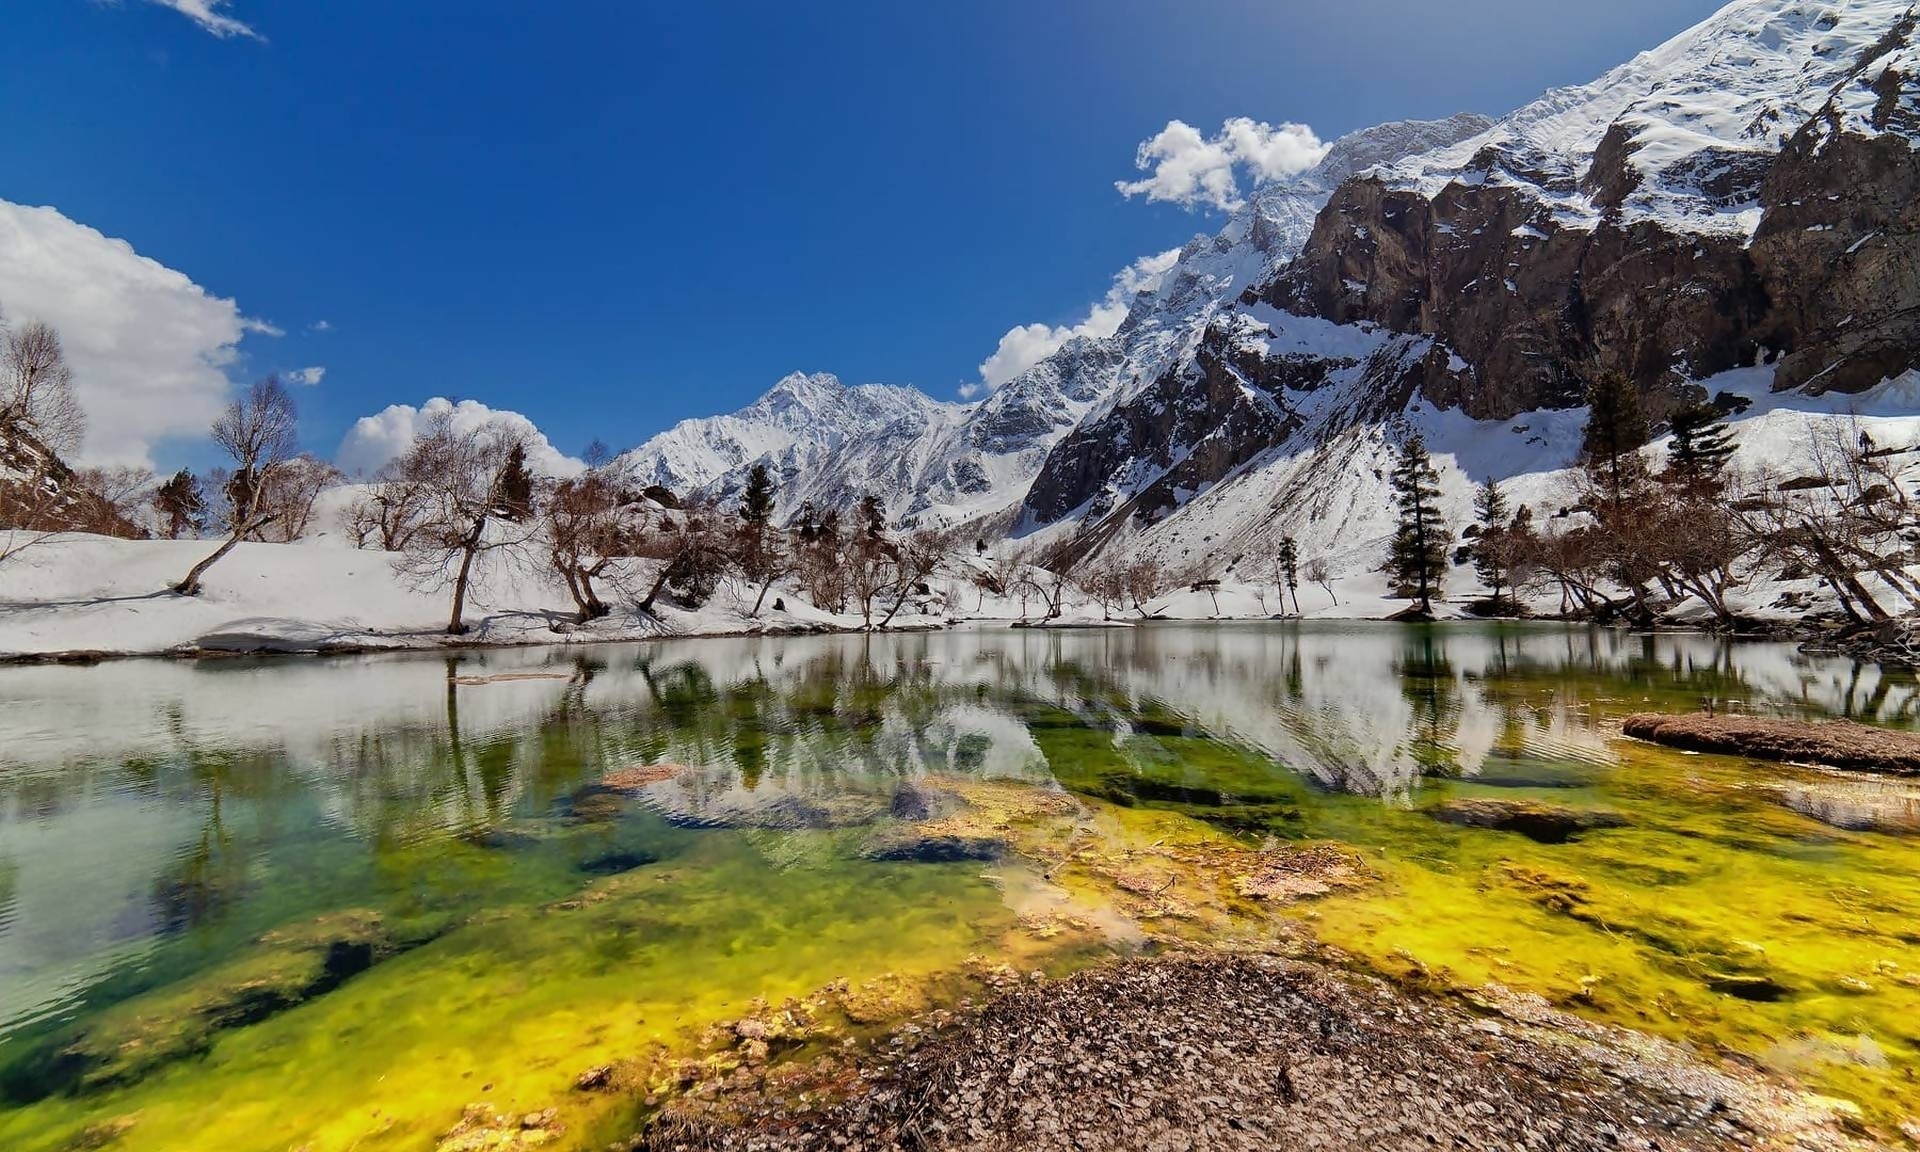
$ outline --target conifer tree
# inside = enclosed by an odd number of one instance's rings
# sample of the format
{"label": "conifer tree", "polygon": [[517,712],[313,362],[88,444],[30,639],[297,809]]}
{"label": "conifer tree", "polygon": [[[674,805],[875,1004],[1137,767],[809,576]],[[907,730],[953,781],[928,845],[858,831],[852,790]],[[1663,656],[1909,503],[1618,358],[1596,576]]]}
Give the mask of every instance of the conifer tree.
{"label": "conifer tree", "polygon": [[1298,579],[1298,552],[1295,538],[1289,536],[1282,539],[1276,562],[1282,585],[1283,595],[1290,593],[1293,600],[1295,615],[1301,615],[1297,597]]}
{"label": "conifer tree", "polygon": [[772,584],[781,572],[785,558],[773,529],[772,522],[776,499],[776,487],[769,470],[764,463],[756,463],[749,473],[740,508],[741,528],[738,556],[741,569],[750,581],[760,585],[760,591],[749,616],[756,617]]}
{"label": "conifer tree", "polygon": [[1387,571],[1392,575],[1399,593],[1417,601],[1421,612],[1430,614],[1432,597],[1441,589],[1445,576],[1450,535],[1440,515],[1438,477],[1421,436],[1415,434],[1401,448],[1390,478],[1400,519],[1391,543]]}
{"label": "conifer tree", "polygon": [[1715,484],[1719,479],[1734,450],[1730,433],[1718,410],[1708,403],[1691,402],[1674,411],[1671,417],[1670,474],[1683,483]]}
{"label": "conifer tree", "polygon": [[188,470],[182,468],[153,494],[152,502],[155,510],[163,521],[168,539],[178,539],[184,534],[197,534],[203,528],[207,508],[204,490],[199,480]]}
{"label": "conifer tree", "polygon": [[532,515],[534,502],[534,480],[528,468],[525,444],[516,441],[511,446],[504,469],[499,478],[499,497],[498,512],[504,519],[514,522],[524,522]]}
{"label": "conifer tree", "polygon": [[886,533],[886,518],[884,508],[879,498],[871,492],[861,496],[858,507],[859,527],[868,540],[882,540]]}
{"label": "conifer tree", "polygon": [[1508,581],[1509,508],[1507,500],[1494,477],[1489,476],[1479,487],[1475,496],[1475,508],[1478,533],[1471,551],[1477,574],[1490,591],[1492,604],[1499,605]]}
{"label": "conifer tree", "polygon": [[1588,392],[1590,413],[1583,437],[1582,458],[1615,501],[1619,500],[1634,480],[1639,460],[1638,451],[1649,439],[1649,428],[1641,406],[1638,386],[1622,372],[1607,370],[1595,375]]}

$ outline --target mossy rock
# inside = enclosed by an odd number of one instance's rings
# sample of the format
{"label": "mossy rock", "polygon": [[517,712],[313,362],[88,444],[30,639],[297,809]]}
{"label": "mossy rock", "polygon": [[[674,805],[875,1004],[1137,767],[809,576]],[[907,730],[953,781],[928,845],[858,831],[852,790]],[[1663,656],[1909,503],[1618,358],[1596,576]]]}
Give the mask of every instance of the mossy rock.
{"label": "mossy rock", "polygon": [[1628,822],[1616,813],[1598,810],[1577,810],[1530,801],[1480,798],[1460,798],[1446,801],[1424,810],[1429,817],[1442,822],[1467,827],[1517,833],[1542,844],[1564,844],[1591,830],[1622,827]]}
{"label": "mossy rock", "polygon": [[432,929],[395,930],[375,911],[354,908],[264,934],[235,959],[181,983],[164,987],[106,1010],[81,1031],[56,1039],[38,1059],[31,1058],[16,1069],[10,1089],[33,1098],[63,1092],[84,1093],[137,1081],[163,1065],[206,1052],[222,1031],[257,1023],[330,991],[382,961],[437,935]]}

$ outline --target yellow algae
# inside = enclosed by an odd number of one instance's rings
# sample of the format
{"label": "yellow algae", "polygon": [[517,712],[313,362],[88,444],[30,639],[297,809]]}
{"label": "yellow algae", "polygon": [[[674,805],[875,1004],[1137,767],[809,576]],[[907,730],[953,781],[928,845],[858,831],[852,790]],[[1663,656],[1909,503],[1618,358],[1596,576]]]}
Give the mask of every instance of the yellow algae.
{"label": "yellow algae", "polygon": [[[1843,707],[1893,719],[1910,686],[1802,668],[1796,698],[1745,676],[1736,649],[1560,630],[1383,630],[1316,641],[1310,629],[1145,630],[1136,636],[862,638],[591,654],[532,711],[505,688],[449,686],[437,665],[411,718],[331,734],[319,750],[205,745],[0,775],[10,812],[51,814],[6,829],[5,899],[31,898],[36,860],[73,868],[78,895],[110,861],[150,939],[71,966],[73,993],[0,1029],[0,1148],[63,1149],[603,1148],[675,1098],[721,1079],[839,1076],[782,1069],[972,997],[1121,951],[1171,944],[1292,951],[1323,940],[1358,964],[1448,994],[1497,999],[1489,984],[1745,1060],[1850,1102],[1882,1133],[1920,1112],[1920,840],[1905,834],[1905,792],[1797,770],[1624,742],[1614,727],[1625,712],[1737,698],[1808,711],[1826,675]],[[102,829],[123,789],[169,822],[150,860]],[[48,948],[92,922],[41,901],[13,929]],[[1546,814],[1566,837],[1533,837]],[[38,848],[13,832],[52,829]]]}

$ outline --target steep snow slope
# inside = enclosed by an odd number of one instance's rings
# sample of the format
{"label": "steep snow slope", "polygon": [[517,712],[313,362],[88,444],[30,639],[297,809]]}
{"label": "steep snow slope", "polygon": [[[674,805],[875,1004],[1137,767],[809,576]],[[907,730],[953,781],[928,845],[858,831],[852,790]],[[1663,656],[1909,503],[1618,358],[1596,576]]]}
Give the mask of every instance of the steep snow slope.
{"label": "steep snow slope", "polygon": [[[1147,549],[1190,573],[1216,575],[1242,555],[1269,555],[1283,533],[1375,553],[1390,510],[1379,481],[1390,439],[1423,426],[1420,412],[1476,429],[1525,428],[1519,441],[1477,431],[1474,478],[1535,476],[1570,464],[1586,377],[1599,367],[1634,379],[1656,421],[1681,400],[1711,395],[1727,374],[1754,364],[1772,389],[1876,395],[1920,365],[1920,167],[1911,79],[1899,65],[1914,55],[1915,15],[1907,0],[1827,4],[1739,0],[1704,23],[1589,85],[1557,91],[1463,142],[1354,173],[1329,196],[1293,260],[1230,301],[1165,371],[1098,410],[1054,447],[1023,504],[1017,529],[1073,543],[1077,554]],[[1798,395],[1779,402],[1816,412],[1855,402]]]}
{"label": "steep snow slope", "polygon": [[[1759,220],[1758,178],[1785,143],[1851,79],[1863,55],[1910,17],[1912,0],[1737,0],[1712,17],[1589,84],[1559,89],[1503,118],[1486,132],[1449,148],[1388,166],[1388,183],[1436,196],[1450,182],[1465,180],[1523,187],[1549,204],[1563,223],[1591,225],[1616,205],[1627,221],[1650,217],[1672,228],[1751,235]],[[1856,84],[1840,95],[1852,123],[1865,127],[1879,98],[1871,87]]]}
{"label": "steep snow slope", "polygon": [[1317,169],[1260,188],[1217,235],[1191,240],[1172,267],[1137,294],[1115,335],[1105,338],[1078,337],[972,406],[937,402],[914,389],[881,385],[848,386],[827,374],[789,376],[749,407],[729,415],[686,421],[633,450],[626,458],[643,482],[725,498],[739,492],[752,465],[764,461],[782,480],[781,512],[789,516],[805,501],[843,505],[868,492],[880,496],[895,519],[918,523],[994,522],[1020,502],[1053,444],[1085,419],[1135,391],[1187,356],[1210,321],[1248,287],[1261,283],[1298,254],[1329,194],[1351,175],[1384,162],[1454,142],[1488,127],[1488,118],[1464,113],[1445,120],[1389,123],[1337,140]]}

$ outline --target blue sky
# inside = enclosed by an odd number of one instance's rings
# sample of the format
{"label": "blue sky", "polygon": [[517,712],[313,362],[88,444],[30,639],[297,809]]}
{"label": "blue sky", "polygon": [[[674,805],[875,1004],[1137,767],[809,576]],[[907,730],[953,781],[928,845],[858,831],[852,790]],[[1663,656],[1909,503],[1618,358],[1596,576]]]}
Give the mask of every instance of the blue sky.
{"label": "blue sky", "polygon": [[[683,4],[313,0],[18,0],[0,40],[0,199],[56,209],[133,247],[286,333],[246,339],[232,375],[324,365],[325,381],[302,393],[307,441],[328,452],[356,416],[442,394],[525,412],[569,452],[596,435],[624,447],[681,418],[737,408],[791,369],[831,371],[851,381],[910,383],[951,398],[1012,325],[1080,319],[1126,264],[1218,226],[1218,214],[1120,196],[1138,144],[1177,117],[1210,132],[1229,116],[1309,124],[1323,139],[1385,119],[1508,110],[1555,84],[1583,82],[1711,13],[1713,0],[1348,0],[1344,3],[1086,2]],[[168,4],[243,22],[262,37],[220,36]],[[156,459],[192,456],[176,444]]]}

